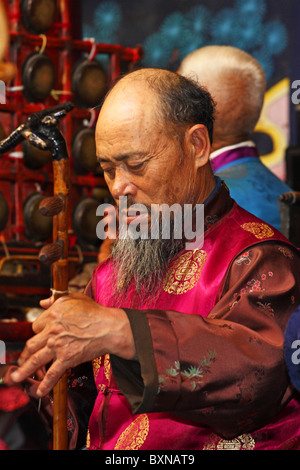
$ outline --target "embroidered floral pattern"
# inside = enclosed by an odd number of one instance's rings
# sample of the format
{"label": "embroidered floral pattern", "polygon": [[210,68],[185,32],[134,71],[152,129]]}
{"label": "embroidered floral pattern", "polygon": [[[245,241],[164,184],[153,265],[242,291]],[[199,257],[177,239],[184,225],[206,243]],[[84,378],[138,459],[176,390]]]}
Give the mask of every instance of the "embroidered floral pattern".
{"label": "embroidered floral pattern", "polygon": [[106,354],[104,358],[104,374],[106,378],[108,381],[110,380],[111,370],[110,358],[109,354]]}
{"label": "embroidered floral pattern", "polygon": [[86,448],[89,449],[90,447],[90,432],[88,428],[86,439]]}
{"label": "embroidered floral pattern", "polygon": [[78,377],[73,380],[71,386],[73,388],[77,387],[77,386],[81,387],[83,386],[85,381],[88,380],[88,377],[84,376],[80,377]]}
{"label": "embroidered floral pattern", "polygon": [[241,226],[243,229],[251,233],[258,239],[263,239],[272,237],[274,234],[274,232],[271,227],[266,224],[262,223],[254,222],[250,222],[242,225]]}
{"label": "embroidered floral pattern", "polygon": [[96,381],[96,379],[97,377],[101,366],[101,362],[102,358],[101,356],[97,358],[96,358],[92,361],[93,371],[94,377]]}
{"label": "embroidered floral pattern", "polygon": [[141,414],[134,419],[134,420],[122,433],[118,439],[117,444],[116,442],[115,450],[138,450],[142,446],[146,439],[149,432],[149,419],[147,414]]}
{"label": "embroidered floral pattern", "polygon": [[203,250],[190,250],[181,255],[170,267],[163,284],[163,289],[170,294],[174,294],[178,295],[183,294],[195,287],[199,279],[207,257],[207,253]]}
{"label": "embroidered floral pattern", "polygon": [[271,317],[274,317],[274,309],[272,307],[271,303],[265,303],[257,302],[257,304],[260,310],[264,311],[263,312]]}
{"label": "embroidered floral pattern", "polygon": [[279,246],[278,249],[284,256],[290,259],[293,259],[294,255],[293,254],[290,250],[285,247],[281,246]]}
{"label": "embroidered floral pattern", "polygon": [[251,434],[244,434],[237,437],[233,439],[229,440],[222,439],[221,437],[216,434],[212,433],[209,437],[204,445],[203,450],[254,450],[255,446],[255,442]]}
{"label": "embroidered floral pattern", "polygon": [[245,251],[235,262],[238,266],[239,265],[243,264],[248,265],[251,263],[250,257],[250,253],[249,251]]}
{"label": "embroidered floral pattern", "polygon": [[200,361],[199,366],[195,366],[191,365],[190,367],[182,368],[179,361],[175,361],[173,365],[168,369],[166,369],[165,374],[159,376],[159,384],[162,389],[167,382],[175,382],[179,375],[182,382],[183,382],[191,388],[191,390],[195,390],[202,382],[202,378],[205,373],[209,372],[211,364],[215,361],[216,357],[216,351],[208,351],[207,356]]}
{"label": "embroidered floral pattern", "polygon": [[67,420],[67,430],[71,432],[75,429],[75,424],[72,416],[69,416]]}
{"label": "embroidered floral pattern", "polygon": [[247,285],[238,292],[234,293],[234,297],[238,297],[238,294],[242,294],[251,293],[257,291],[262,291],[264,290],[263,285],[263,281],[267,280],[269,278],[273,277],[273,272],[269,271],[268,273],[264,273],[260,275],[258,274],[256,279],[254,278],[247,282]]}

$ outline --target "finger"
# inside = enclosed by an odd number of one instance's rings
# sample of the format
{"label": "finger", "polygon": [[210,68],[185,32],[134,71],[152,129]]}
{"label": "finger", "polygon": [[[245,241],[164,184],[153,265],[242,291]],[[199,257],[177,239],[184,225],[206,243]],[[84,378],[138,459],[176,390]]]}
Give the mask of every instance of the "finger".
{"label": "finger", "polygon": [[43,366],[49,363],[54,357],[54,353],[52,349],[47,346],[41,350],[35,353],[26,361],[15,371],[11,375],[11,379],[15,382],[22,382],[33,374]]}
{"label": "finger", "polygon": [[32,324],[32,328],[33,332],[37,334],[41,333],[47,324],[48,315],[47,314],[48,310],[46,310],[40,314],[34,321]]}
{"label": "finger", "polygon": [[46,299],[41,300],[40,303],[41,307],[47,309],[53,304],[55,299],[54,300],[54,295],[52,295],[52,296]]}
{"label": "finger", "polygon": [[47,338],[46,336],[41,334],[37,334],[31,338],[26,342],[25,346],[18,359],[18,365],[21,365],[29,359],[31,355],[35,353],[39,350],[46,346],[47,342]]}
{"label": "finger", "polygon": [[44,329],[47,324],[48,320],[48,312],[52,306],[57,301],[54,296],[51,296],[51,297],[42,301],[40,301],[40,305],[44,308],[45,308],[45,311],[40,314],[32,324],[32,328],[35,333],[39,333]]}
{"label": "finger", "polygon": [[53,363],[47,372],[43,379],[39,385],[37,390],[36,393],[37,396],[42,397],[48,394],[54,387],[63,375],[67,369],[63,363],[57,360],[53,362]]}

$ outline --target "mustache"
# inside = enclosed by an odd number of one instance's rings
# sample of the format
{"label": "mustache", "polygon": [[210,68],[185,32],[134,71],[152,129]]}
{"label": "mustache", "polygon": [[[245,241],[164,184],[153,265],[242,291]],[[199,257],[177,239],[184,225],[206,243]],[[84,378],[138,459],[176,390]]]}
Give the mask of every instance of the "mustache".
{"label": "mustache", "polygon": [[116,307],[141,308],[149,308],[154,306],[156,301],[161,293],[163,281],[168,267],[173,258],[184,248],[184,241],[175,239],[142,239],[136,240],[129,237],[125,239],[117,239],[114,243],[112,251],[112,269],[109,281],[114,291],[110,301],[110,305]]}

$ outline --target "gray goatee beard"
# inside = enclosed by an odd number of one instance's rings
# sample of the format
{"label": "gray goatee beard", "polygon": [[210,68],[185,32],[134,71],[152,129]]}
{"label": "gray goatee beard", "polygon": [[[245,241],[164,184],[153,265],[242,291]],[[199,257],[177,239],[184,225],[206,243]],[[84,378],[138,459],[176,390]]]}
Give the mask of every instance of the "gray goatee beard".
{"label": "gray goatee beard", "polygon": [[[130,308],[138,308],[143,305],[146,308],[150,308],[158,298],[162,290],[163,280],[165,276],[167,267],[175,256],[184,248],[184,239],[174,239],[173,232],[171,229],[171,239],[132,239],[129,234],[125,239],[117,239],[114,244],[112,251],[113,267],[110,282],[114,290],[114,294],[112,299],[114,307],[120,307],[126,304]],[[134,288],[135,296],[131,295]]]}

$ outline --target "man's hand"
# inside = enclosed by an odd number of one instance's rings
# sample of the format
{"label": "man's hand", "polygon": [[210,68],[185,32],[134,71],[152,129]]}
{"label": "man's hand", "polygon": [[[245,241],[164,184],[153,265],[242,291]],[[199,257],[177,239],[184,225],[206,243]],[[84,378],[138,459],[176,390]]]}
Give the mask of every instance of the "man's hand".
{"label": "man's hand", "polygon": [[62,297],[53,303],[53,297],[41,302],[41,306],[46,309],[33,324],[33,331],[37,334],[28,340],[24,350],[21,354],[18,362],[20,367],[11,374],[11,379],[16,382],[21,382],[41,368],[53,361],[37,391],[37,396],[44,396],[52,389],[67,369],[91,360],[103,354],[109,353],[114,354],[126,359],[132,359],[135,355],[134,340],[126,313],[121,309],[107,308],[100,305],[84,294],[78,293],[71,293],[70,295]]}

